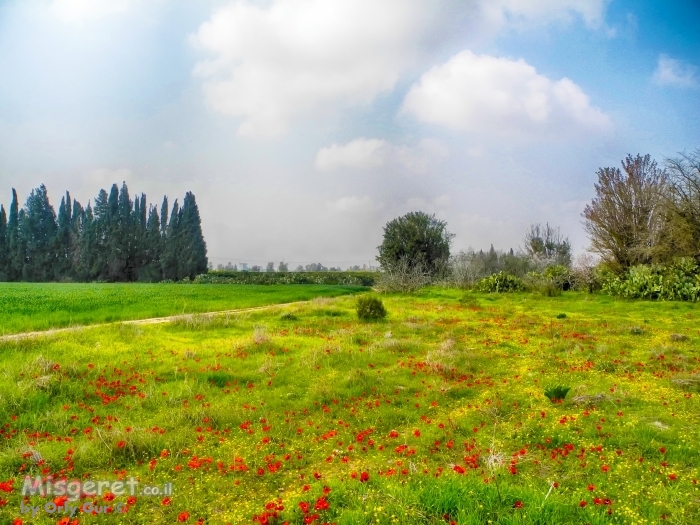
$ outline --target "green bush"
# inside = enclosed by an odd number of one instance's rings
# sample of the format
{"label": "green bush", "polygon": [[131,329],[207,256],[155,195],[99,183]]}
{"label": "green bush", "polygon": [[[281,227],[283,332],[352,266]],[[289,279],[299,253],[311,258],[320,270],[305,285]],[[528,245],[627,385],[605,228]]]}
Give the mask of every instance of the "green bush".
{"label": "green bush", "polygon": [[524,284],[522,280],[505,272],[498,272],[479,281],[477,285],[477,290],[484,293],[493,293],[514,292],[524,290]]}
{"label": "green bush", "polygon": [[602,274],[602,289],[604,293],[615,296],[632,299],[644,299],[694,301],[700,300],[700,268],[692,258],[681,258],[668,265],[640,265],[632,267],[623,274],[615,274],[611,272]]}
{"label": "green bush", "polygon": [[359,320],[368,321],[380,320],[386,317],[387,313],[382,301],[377,297],[369,295],[362,295],[357,299],[356,308]]}

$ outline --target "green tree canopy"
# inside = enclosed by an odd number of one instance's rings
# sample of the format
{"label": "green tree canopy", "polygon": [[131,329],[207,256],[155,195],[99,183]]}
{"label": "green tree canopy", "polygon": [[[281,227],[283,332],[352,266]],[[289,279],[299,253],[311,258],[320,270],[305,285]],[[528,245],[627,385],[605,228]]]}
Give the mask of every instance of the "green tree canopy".
{"label": "green tree canopy", "polygon": [[432,215],[420,211],[408,213],[389,222],[384,226],[384,236],[382,244],[378,247],[379,253],[376,259],[384,269],[389,269],[401,263],[407,264],[409,268],[419,268],[431,274],[435,274],[441,270],[448,261],[450,254],[450,245],[454,235],[448,232],[446,222],[438,219]]}

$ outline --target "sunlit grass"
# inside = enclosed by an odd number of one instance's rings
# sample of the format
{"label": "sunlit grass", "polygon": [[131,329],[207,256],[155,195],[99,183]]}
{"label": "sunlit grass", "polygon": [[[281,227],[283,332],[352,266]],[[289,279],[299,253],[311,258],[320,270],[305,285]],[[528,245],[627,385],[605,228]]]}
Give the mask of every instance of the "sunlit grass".
{"label": "sunlit grass", "polygon": [[[431,288],[416,296],[383,296],[389,315],[385,321],[360,324],[355,317],[354,298],[323,299],[304,305],[229,316],[196,315],[173,324],[143,327],[120,325],[0,345],[0,481],[15,480],[13,492],[0,492],[0,522],[20,518],[18,489],[25,473],[113,479],[132,474],[149,484],[174,483],[172,502],[139,496],[126,515],[80,516],[80,523],[173,523],[181,516],[186,522],[227,523],[303,523],[318,514],[314,523],[518,523],[658,523],[699,523],[700,495],[696,481],[700,474],[698,340],[698,306],[674,303],[633,303],[577,294],[548,298],[526,294],[485,296]],[[543,394],[548,384],[572,387],[563,401],[554,403]],[[56,523],[57,517],[42,516],[24,523]],[[45,461],[37,466],[26,453],[36,450]]]}
{"label": "sunlit grass", "polygon": [[306,300],[321,296],[333,297],[359,291],[363,287],[318,285],[214,285],[150,284],[131,283],[114,284],[0,283],[0,335],[26,331],[166,316],[173,315],[227,310]]}

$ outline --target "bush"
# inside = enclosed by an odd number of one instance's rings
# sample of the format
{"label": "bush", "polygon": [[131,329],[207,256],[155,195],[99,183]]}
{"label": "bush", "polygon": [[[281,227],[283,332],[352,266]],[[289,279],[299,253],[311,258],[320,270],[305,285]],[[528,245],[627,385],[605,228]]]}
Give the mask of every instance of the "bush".
{"label": "bush", "polygon": [[552,265],[539,272],[531,272],[527,274],[524,280],[527,289],[534,292],[537,292],[549,297],[560,295],[563,290],[567,290],[571,288],[571,273],[569,269],[562,265]]}
{"label": "bush", "polygon": [[377,297],[369,295],[362,295],[357,299],[356,308],[358,319],[365,321],[371,321],[380,320],[386,317],[387,313],[382,301]]}
{"label": "bush", "polygon": [[609,272],[602,274],[602,286],[603,292],[615,296],[633,299],[696,301],[700,300],[700,268],[692,258],[681,258],[668,265],[638,265],[630,268],[622,274],[616,274]]}
{"label": "bush", "polygon": [[431,276],[420,263],[411,265],[408,260],[404,258],[397,263],[384,269],[377,279],[374,288],[377,292],[384,293],[398,292],[401,293],[411,293],[431,283]]}
{"label": "bush", "polygon": [[477,290],[484,293],[498,293],[522,291],[525,288],[522,280],[505,272],[499,272],[481,280],[477,285]]}

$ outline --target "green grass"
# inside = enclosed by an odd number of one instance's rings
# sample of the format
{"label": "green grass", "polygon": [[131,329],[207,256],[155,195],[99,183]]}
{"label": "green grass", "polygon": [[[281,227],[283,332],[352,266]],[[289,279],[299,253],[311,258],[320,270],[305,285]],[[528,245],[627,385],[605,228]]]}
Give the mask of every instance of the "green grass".
{"label": "green grass", "polygon": [[[557,298],[526,294],[485,295],[430,288],[414,296],[382,296],[389,315],[383,322],[359,323],[353,298],[319,299],[308,304],[228,316],[196,316],[163,326],[114,325],[0,345],[0,483],[15,480],[12,490],[0,493],[0,524],[19,518],[20,489],[24,473],[111,480],[134,475],[144,484],[173,483],[172,501],[165,506],[159,498],[139,496],[126,515],[80,516],[80,523],[187,523],[227,524],[260,523],[267,512],[269,524],[297,524],[317,512],[316,524],[521,524],[700,523],[700,402],[699,306],[693,304],[628,302],[567,292]],[[549,384],[572,387],[561,403],[548,400],[544,392]],[[24,523],[55,524],[58,516],[41,515]],[[44,460],[38,465],[30,456],[36,451]],[[47,500],[31,496],[34,506]]]}
{"label": "green grass", "polygon": [[363,287],[322,285],[193,285],[171,284],[70,284],[0,283],[0,335],[62,327],[157,317],[181,314],[209,312],[306,300],[321,296],[332,297],[362,291]]}

